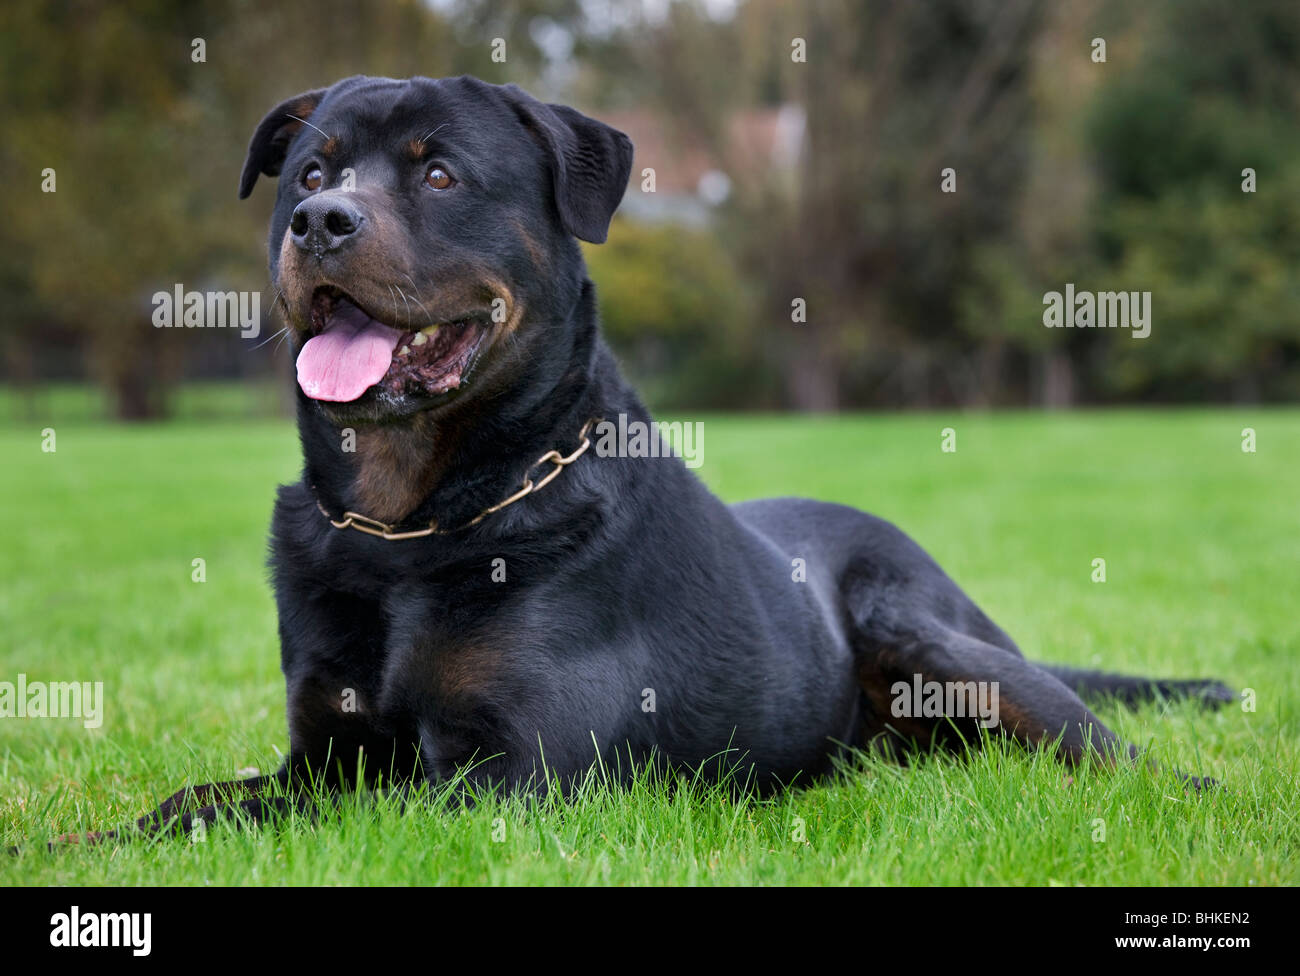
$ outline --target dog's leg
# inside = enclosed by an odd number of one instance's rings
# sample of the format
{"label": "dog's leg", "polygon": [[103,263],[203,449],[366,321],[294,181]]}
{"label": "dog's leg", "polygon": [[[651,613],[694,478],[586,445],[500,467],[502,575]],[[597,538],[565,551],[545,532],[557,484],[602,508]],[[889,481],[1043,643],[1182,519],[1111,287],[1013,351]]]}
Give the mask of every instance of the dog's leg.
{"label": "dog's leg", "polygon": [[[211,824],[221,820],[247,820],[256,826],[280,818],[293,811],[309,815],[315,813],[315,807],[305,794],[299,791],[278,795],[252,790],[242,800],[235,791],[211,794],[222,798],[215,802],[164,819],[157,812],[137,820],[134,830],[150,834],[168,833],[177,835],[190,834],[199,823]],[[104,835],[104,839],[116,839],[122,835],[120,830]],[[215,786],[225,786],[238,784],[211,784]]]}
{"label": "dog's leg", "polygon": [[290,764],[286,762],[277,773],[237,780],[186,787],[178,791],[160,804],[158,809],[138,819],[135,826],[140,832],[155,833],[167,829],[169,825],[182,822],[187,814],[207,809],[212,810],[236,804],[253,804],[272,801],[283,798],[274,795],[277,791],[284,792],[292,789],[294,785]]}
{"label": "dog's leg", "polygon": [[63,835],[46,845],[52,849],[67,845],[93,845],[120,839],[130,834],[154,835],[165,832],[179,833],[189,832],[197,820],[211,823],[223,818],[230,819],[243,815],[257,821],[265,821],[292,808],[306,810],[310,807],[302,792],[303,780],[289,760],[276,773],[236,780],[185,787],[164,800],[155,810],[138,819],[133,826],[121,829]]}
{"label": "dog's leg", "polygon": [[[1093,714],[1072,690],[1051,674],[1018,655],[965,634],[937,626],[922,633],[883,643],[863,652],[859,673],[878,731],[888,731],[897,737],[919,739],[922,732],[945,739],[944,727],[951,728],[973,745],[981,725],[994,726],[1030,748],[1053,743],[1057,757],[1069,766],[1093,759],[1109,764],[1138,758],[1138,748],[1123,741]],[[946,714],[938,719],[925,715],[915,691],[938,693],[946,701],[995,703],[987,715],[972,715],[968,706],[961,715]],[[1194,789],[1213,782],[1178,774]],[[900,697],[907,699],[899,709]]]}

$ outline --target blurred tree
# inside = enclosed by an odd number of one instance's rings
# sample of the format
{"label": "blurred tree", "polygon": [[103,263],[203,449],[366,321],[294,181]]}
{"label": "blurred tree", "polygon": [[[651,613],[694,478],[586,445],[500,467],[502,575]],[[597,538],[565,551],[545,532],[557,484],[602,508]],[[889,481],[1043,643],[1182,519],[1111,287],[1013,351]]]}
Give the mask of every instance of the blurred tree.
{"label": "blurred tree", "polygon": [[779,401],[780,387],[770,369],[746,342],[752,315],[752,298],[731,259],[712,234],[669,225],[645,225],[619,219],[605,245],[584,247],[591,275],[598,283],[604,330],[646,398],[655,403],[710,408],[770,406]]}
{"label": "blurred tree", "polygon": [[[9,217],[0,228],[6,256],[0,276],[12,286],[0,327],[11,374],[18,377],[54,333],[85,336],[89,370],[111,393],[117,415],[128,419],[160,415],[186,358],[198,358],[197,349],[231,349],[234,335],[152,328],[150,296],[179,282],[188,289],[260,291],[265,283],[265,224],[272,198],[264,192],[247,206],[235,206],[235,188],[248,137],[270,103],[358,72],[393,75],[474,73],[491,75],[490,36],[470,48],[458,41],[434,12],[415,0],[311,0],[271,6],[240,0],[177,4],[168,0],[51,0],[0,6],[0,94],[8,108],[11,138],[0,148],[0,173],[11,188]],[[40,192],[46,167],[56,171],[57,192]],[[514,62],[527,62],[530,43],[525,37],[514,50]],[[273,294],[262,294],[263,325],[270,325]],[[194,39],[203,40],[205,61],[192,59]]]}
{"label": "blurred tree", "polygon": [[[157,271],[171,257],[192,254],[181,231],[192,211],[184,182],[158,179],[159,171],[184,171],[176,126],[185,108],[177,93],[189,48],[176,29],[183,16],[166,3],[143,3],[130,11],[109,3],[63,3],[4,6],[0,28],[5,43],[3,85],[13,136],[3,149],[3,176],[12,188],[10,217],[4,228],[6,251],[25,257],[20,273],[50,320],[81,325],[89,333],[93,370],[114,390],[122,416],[146,416],[158,409],[152,391],[171,374],[175,363],[163,336],[147,328],[147,295],[141,293],[144,276]],[[11,346],[51,325],[4,316]],[[163,39],[175,39],[174,57],[157,57]],[[56,192],[41,192],[48,177],[56,180]]]}
{"label": "blurred tree", "polygon": [[[1300,288],[1295,273],[1300,251],[1300,135],[1294,121],[1300,108],[1300,6],[1290,0],[1249,0],[1229,6],[1207,0],[1163,0],[1147,13],[1155,22],[1143,30],[1144,48],[1116,81],[1101,91],[1088,121],[1101,190],[1092,222],[1102,273],[1114,286],[1153,292],[1152,336],[1140,342],[1110,342],[1090,364],[1090,384],[1106,398],[1219,399],[1294,398],[1300,391]],[[1242,192],[1246,168],[1255,171],[1257,192]]]}
{"label": "blurred tree", "polygon": [[[665,119],[669,132],[641,163],[687,172],[703,157],[730,175],[730,195],[704,226],[622,224],[608,246],[588,250],[612,340],[660,404],[838,406],[1086,400],[1293,397],[1300,388],[1300,320],[1292,272],[1298,252],[1300,6],[1292,0],[1157,0],[1142,6],[1119,0],[819,0],[815,3],[604,0],[331,0],[172,2],[166,0],[49,0],[0,6],[0,89],[9,122],[0,165],[9,193],[0,235],[0,346],[10,382],[91,373],[106,387],[120,416],[157,416],[181,374],[245,375],[269,368],[272,354],[211,330],[154,330],[148,298],[160,288],[262,290],[268,189],[236,206],[233,188],[249,134],[270,103],[350,74],[462,74],[525,86],[547,99]],[[1152,339],[1042,328],[1042,295],[1065,284],[1154,292]],[[781,110],[783,150],[754,136]],[[1089,60],[1092,37],[1108,39],[1107,62]],[[1257,193],[1241,192],[1244,168],[1256,171]],[[57,173],[57,193],[40,192],[47,167]],[[806,301],[807,322],[791,321],[792,300]],[[956,193],[940,192],[944,169],[955,171]],[[206,61],[191,60],[194,38],[206,41]],[[506,61],[492,59],[495,39],[506,41]],[[266,326],[274,295],[261,293]],[[798,38],[807,58],[791,59]]]}
{"label": "blurred tree", "polygon": [[[1026,62],[1039,11],[1039,0],[937,0],[933,3],[833,0],[808,5],[752,0],[737,9],[735,25],[719,25],[697,4],[675,3],[663,25],[639,28],[626,40],[627,60],[661,81],[656,98],[692,141],[707,146],[736,178],[724,228],[748,276],[763,288],[756,338],[786,378],[786,402],[805,409],[832,409],[844,402],[887,400],[912,404],[962,395],[950,364],[967,352],[954,328],[960,285],[976,250],[1004,235],[1023,174],[1027,123]],[[724,137],[726,116],[759,100],[803,105],[807,120],[806,150],[793,177],[755,170],[755,159],[738,157]],[[957,171],[958,193],[940,193],[941,169]],[[791,302],[806,301],[807,324],[791,322]],[[805,43],[806,61],[794,58],[796,37]]]}
{"label": "blurred tree", "polygon": [[[1065,281],[1090,281],[1097,262],[1091,247],[1091,208],[1095,202],[1096,183],[1083,118],[1112,66],[1132,57],[1132,18],[1102,17],[1104,0],[1075,0],[1049,7],[1029,52],[1028,81],[1032,127],[1028,135],[1024,181],[1010,204],[1012,219],[999,239],[987,241],[973,254],[958,291],[956,324],[966,344],[975,343],[964,401],[983,406],[1023,402],[1027,398],[1053,408],[1072,404],[1080,392],[1074,362],[1086,352],[1087,336],[1071,331],[1044,328],[1042,294],[1062,288]],[[1107,63],[1091,61],[1091,39],[1101,33],[1110,41]]]}

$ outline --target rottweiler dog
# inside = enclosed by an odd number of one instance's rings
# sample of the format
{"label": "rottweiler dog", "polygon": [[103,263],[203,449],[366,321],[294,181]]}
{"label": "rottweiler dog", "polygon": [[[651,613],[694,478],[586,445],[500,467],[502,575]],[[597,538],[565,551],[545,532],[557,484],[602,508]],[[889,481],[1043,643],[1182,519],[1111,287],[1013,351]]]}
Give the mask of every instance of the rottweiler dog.
{"label": "rottweiler dog", "polygon": [[304,461],[301,480],[280,489],[271,526],[271,562],[287,691],[289,757],[273,776],[183,789],[138,825],[148,830],[246,814],[261,818],[294,803],[300,785],[321,777],[327,786],[461,782],[470,787],[545,791],[577,784],[598,762],[606,775],[624,779],[645,766],[718,775],[763,792],[819,778],[854,749],[904,757],[915,748],[976,746],[984,729],[1052,750],[1066,763],[1131,761],[1138,755],[1087,709],[1079,694],[1105,694],[1129,701],[1174,694],[1227,702],[1233,692],[1214,681],[1157,681],[1033,664],[916,543],[893,525],[850,507],[792,498],[725,505],[676,457],[635,457],[599,448],[603,424],[654,426],[599,332],[596,296],[577,241],[602,243],[628,183],[633,148],[627,136],[574,110],[469,77],[401,80],[355,76],[277,104],[254,130],[238,192],[245,199],[261,175],[280,177],[269,237],[269,270],[296,354],[297,418]]}

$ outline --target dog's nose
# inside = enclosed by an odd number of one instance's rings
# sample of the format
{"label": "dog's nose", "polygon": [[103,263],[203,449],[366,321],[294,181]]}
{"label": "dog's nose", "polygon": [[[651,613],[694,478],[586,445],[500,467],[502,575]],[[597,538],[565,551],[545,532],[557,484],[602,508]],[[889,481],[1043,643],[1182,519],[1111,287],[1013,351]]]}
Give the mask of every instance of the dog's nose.
{"label": "dog's nose", "polygon": [[290,231],[294,244],[302,250],[320,254],[337,249],[356,232],[364,220],[358,209],[345,199],[334,195],[316,195],[305,200],[297,206],[291,218]]}

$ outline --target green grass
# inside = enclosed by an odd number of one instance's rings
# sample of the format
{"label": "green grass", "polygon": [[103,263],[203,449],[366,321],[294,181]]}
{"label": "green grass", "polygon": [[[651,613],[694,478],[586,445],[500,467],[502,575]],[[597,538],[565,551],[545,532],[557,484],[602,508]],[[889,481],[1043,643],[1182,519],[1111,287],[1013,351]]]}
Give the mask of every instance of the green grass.
{"label": "green grass", "polygon": [[[1226,787],[1197,797],[1147,767],[1067,772],[1043,756],[998,746],[969,760],[935,757],[906,769],[871,762],[836,781],[762,802],[646,784],[622,792],[594,785],[571,803],[492,799],[462,813],[353,795],[319,825],[297,819],[260,832],[213,827],[202,844],[173,840],[0,857],[3,884],[558,883],[637,884],[1294,884],[1300,877],[1297,824],[1300,621],[1296,602],[1300,528],[1300,411],[1251,411],[889,416],[836,419],[706,417],[703,476],[728,500],[793,493],[857,505],[901,524],[1036,658],[1173,676],[1215,676],[1257,693],[1257,709],[1203,713],[1188,705],[1101,709],[1103,719],[1170,765],[1218,777]],[[0,719],[0,839],[7,843],[124,823],[182,784],[228,778],[244,767],[274,768],[287,742],[273,607],[265,576],[265,536],[274,484],[296,476],[295,433],[285,421],[195,422],[132,428],[57,421],[57,453],[42,453],[39,417],[0,430],[4,542],[0,549],[0,679],[104,681],[104,726],[88,731],[76,720]],[[940,453],[940,429],[956,428],[958,452]],[[1258,430],[1258,454],[1240,451],[1240,430]],[[1093,558],[1107,560],[1107,583],[1091,582]],[[206,560],[206,583],[190,581],[194,558]]]}
{"label": "green grass", "polygon": [[[177,388],[167,400],[168,418],[184,422],[222,420],[239,420],[291,414],[293,402],[292,391],[283,383],[270,378],[244,382],[221,381],[193,382]],[[35,424],[42,427],[52,424],[86,424],[110,417],[112,412],[111,397],[100,387],[69,383],[49,383],[20,392],[11,387],[0,387],[0,425],[29,427]]]}

